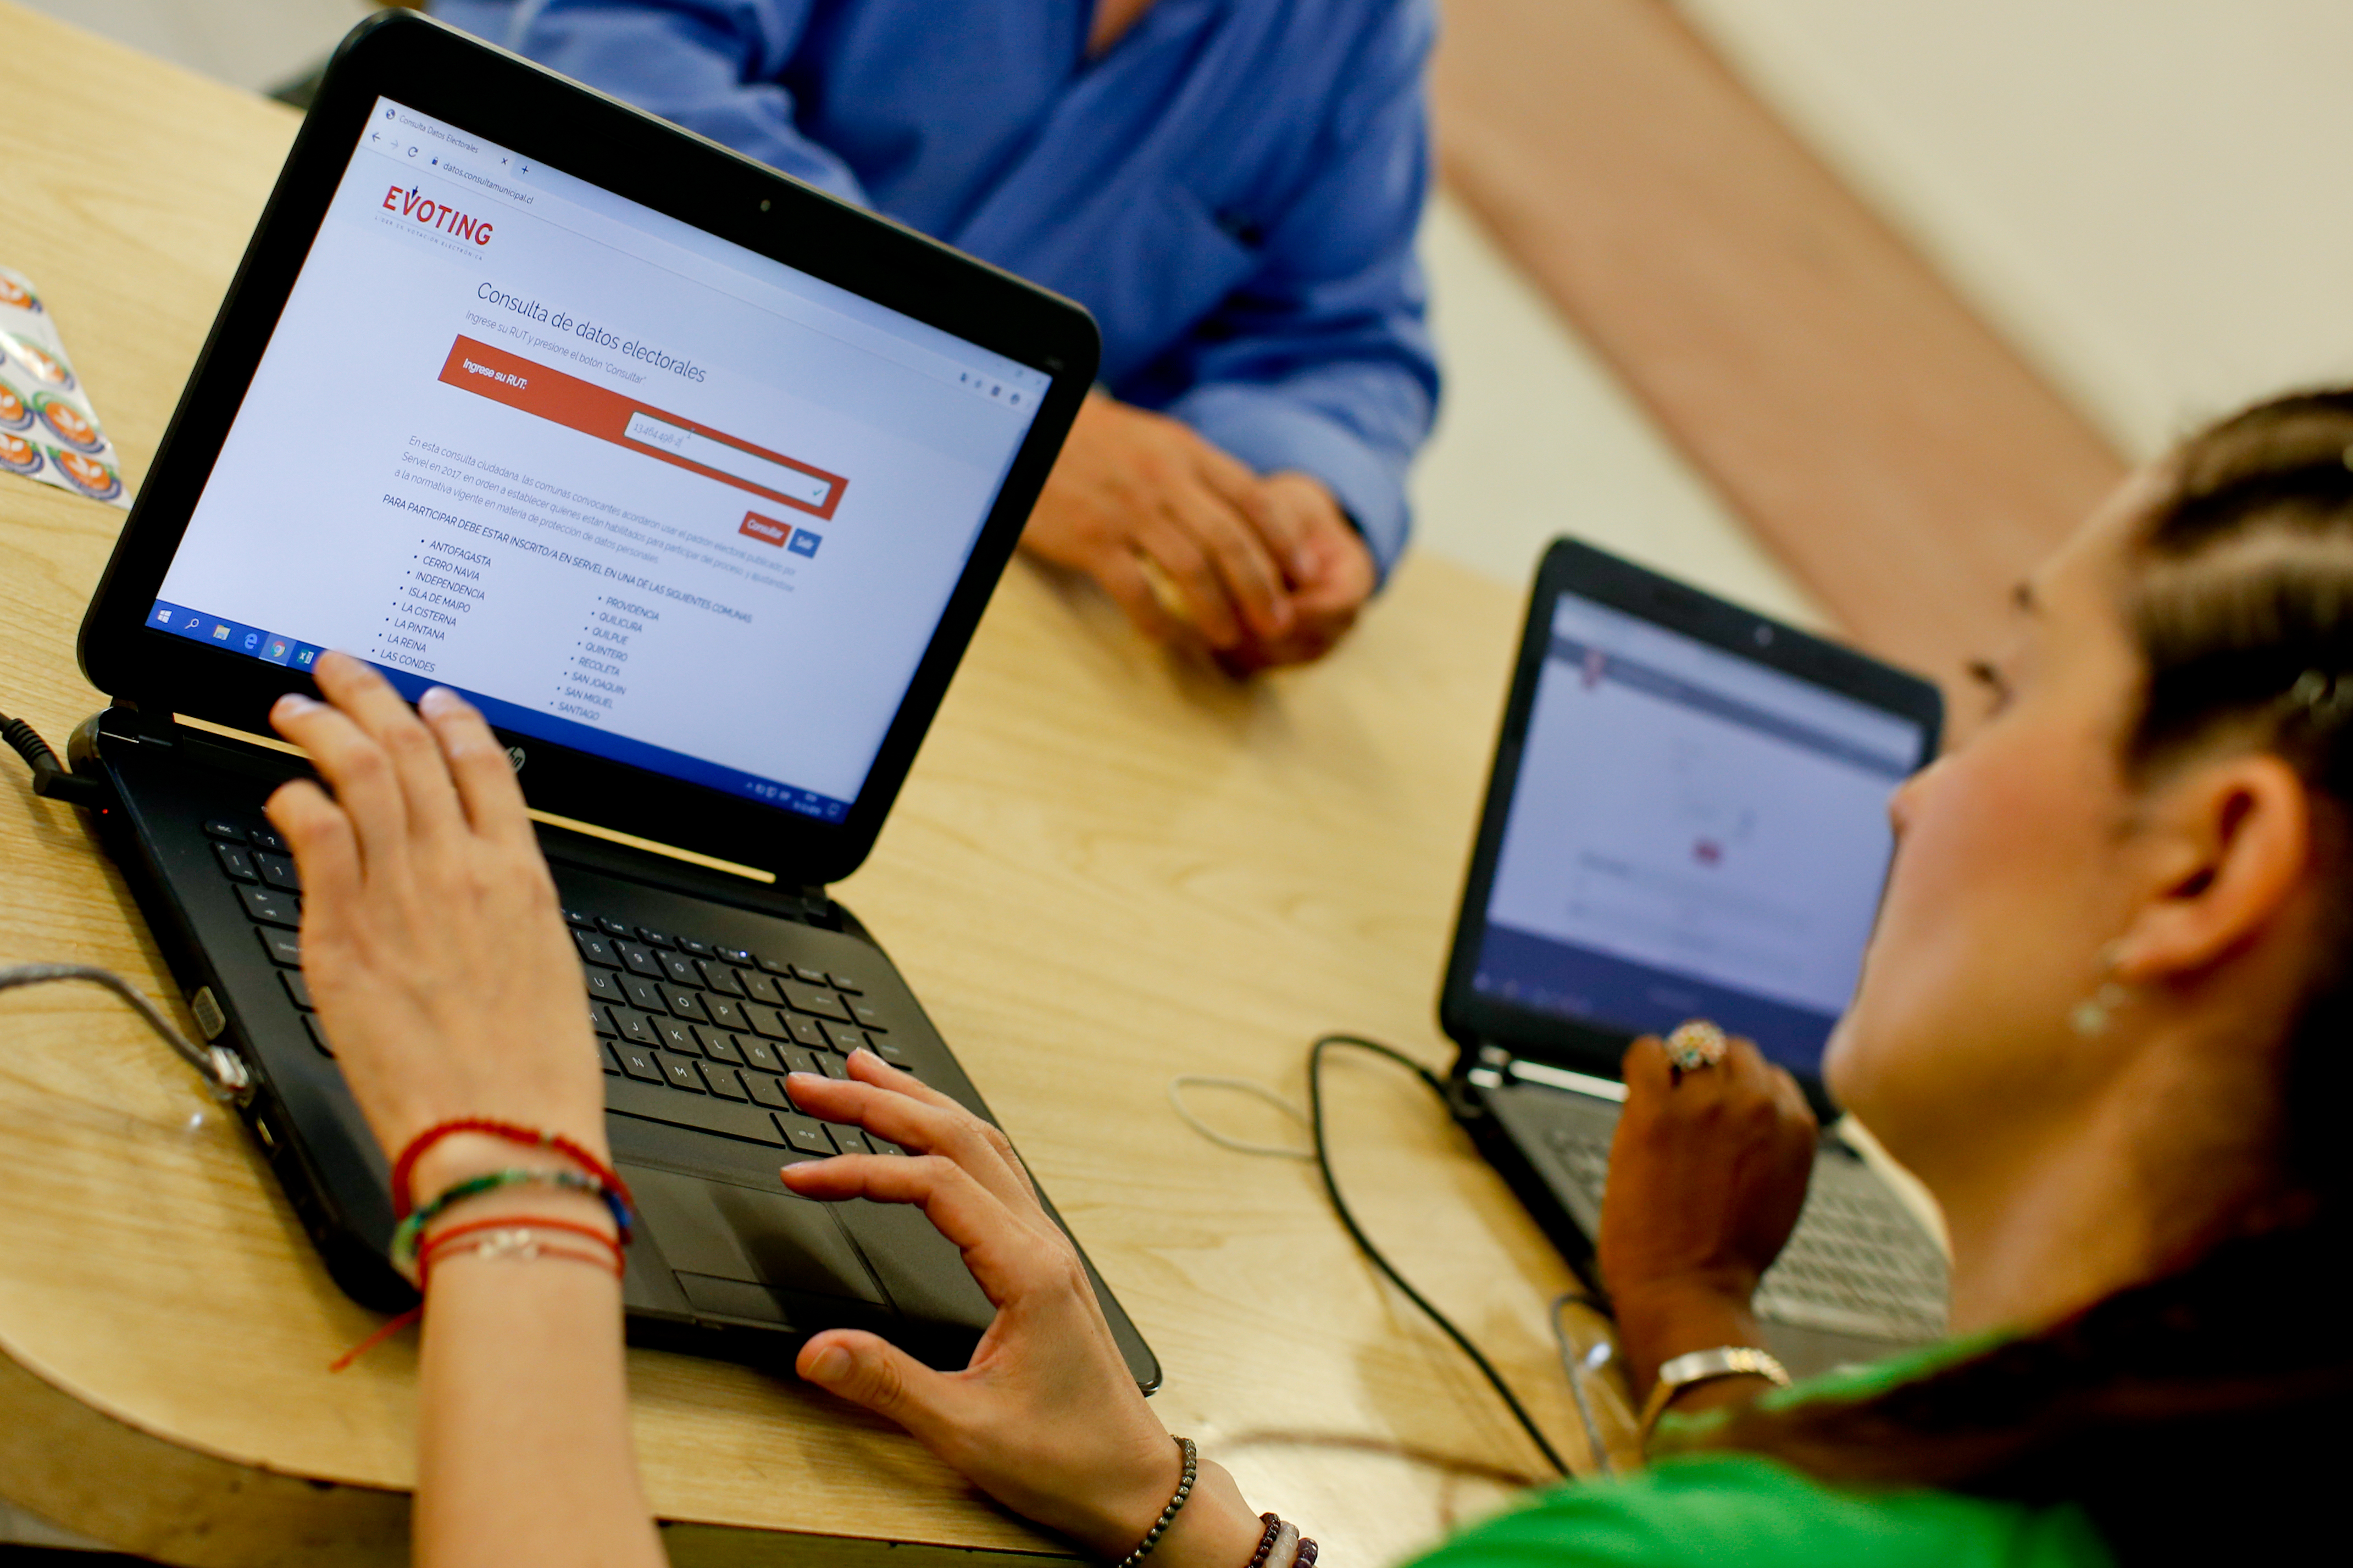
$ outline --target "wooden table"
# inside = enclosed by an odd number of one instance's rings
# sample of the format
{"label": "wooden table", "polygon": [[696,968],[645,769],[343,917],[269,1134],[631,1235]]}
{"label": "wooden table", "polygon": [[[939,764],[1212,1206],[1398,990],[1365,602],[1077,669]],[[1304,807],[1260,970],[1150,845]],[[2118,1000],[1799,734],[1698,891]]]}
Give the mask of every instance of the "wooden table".
{"label": "wooden table", "polygon": [[[871,864],[839,891],[884,940],[1166,1366],[1160,1414],[1350,1563],[1390,1562],[1496,1502],[1539,1461],[1466,1364],[1352,1252],[1303,1163],[1222,1151],[1179,1122],[1165,1094],[1178,1071],[1250,1076],[1298,1096],[1310,1037],[1347,1027],[1444,1063],[1433,998],[1515,631],[1516,595],[1436,561],[1414,559],[1341,651],[1314,668],[1237,685],[1147,648],[1093,591],[1018,563],[997,595]],[[247,1137],[117,1003],[79,986],[0,996],[0,1497],[79,1532],[188,1564],[401,1560],[413,1467],[414,1341],[404,1336],[338,1376],[325,1365],[375,1323],[331,1285]],[[131,54],[0,1],[0,259],[35,278],[134,478],[143,472],[297,122],[290,112]],[[736,1563],[787,1546],[797,1562],[890,1561],[917,1566],[953,1548],[1058,1554],[1068,1549],[989,1505],[900,1433],[811,1391],[724,1364],[642,1351],[631,1355],[636,1434],[649,1490],[679,1560]],[[1332,1072],[1341,1174],[1398,1261],[1493,1354],[1567,1453],[1584,1454],[1546,1318],[1572,1278],[1424,1091],[1394,1068],[1348,1061]],[[25,481],[0,478],[0,704],[57,741],[103,701],[77,672],[72,640],[122,514]],[[0,761],[0,963],[50,958],[111,965],[163,999],[177,996],[123,885],[70,808],[31,796],[14,758]],[[1241,1097],[1208,1094],[1200,1108],[1258,1138],[1296,1131]]]}

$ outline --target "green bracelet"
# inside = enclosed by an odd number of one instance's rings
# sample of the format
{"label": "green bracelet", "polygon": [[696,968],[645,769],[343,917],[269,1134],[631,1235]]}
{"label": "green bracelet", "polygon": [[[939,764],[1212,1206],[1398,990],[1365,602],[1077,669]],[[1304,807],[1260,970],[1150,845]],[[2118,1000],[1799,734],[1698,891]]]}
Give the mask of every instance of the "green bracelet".
{"label": "green bracelet", "polygon": [[509,1186],[529,1184],[543,1184],[591,1194],[604,1202],[613,1214],[621,1237],[626,1239],[630,1232],[630,1217],[625,1205],[602,1179],[583,1173],[560,1169],[506,1168],[458,1182],[400,1221],[392,1237],[391,1255],[395,1266],[406,1275],[415,1271],[418,1245],[425,1226],[455,1205],[471,1197]]}

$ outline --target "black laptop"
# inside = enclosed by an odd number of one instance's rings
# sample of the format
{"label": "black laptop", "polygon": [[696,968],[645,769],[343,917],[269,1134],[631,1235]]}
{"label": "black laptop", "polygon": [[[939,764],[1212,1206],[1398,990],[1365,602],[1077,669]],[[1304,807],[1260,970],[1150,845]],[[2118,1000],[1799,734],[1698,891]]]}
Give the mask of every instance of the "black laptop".
{"label": "black laptop", "polygon": [[[1942,700],[1932,684],[1566,538],[1551,544],[1538,570],[1444,984],[1440,1021],[1460,1049],[1451,1084],[1459,1118],[1573,1264],[1589,1271],[1622,1084],[1619,1062],[1631,1038],[1704,1016],[1792,1072],[1826,1123],[1834,1112],[1820,1078],[1823,1047],[1853,990],[1893,851],[1887,797],[1936,751]],[[1825,1133],[1799,1226],[1755,1298],[1769,1347],[1799,1374],[1872,1360],[1944,1335],[1947,1284],[1941,1249],[1888,1185],[1835,1131]]]}
{"label": "black laptop", "polygon": [[[993,1314],[954,1248],[913,1207],[802,1201],[776,1181],[780,1163],[885,1146],[798,1113],[783,1088],[792,1069],[842,1075],[846,1055],[865,1045],[986,1117],[982,1100],[879,944],[826,889],[867,856],[1096,368],[1098,334],[1079,307],[434,22],[395,11],[355,28],[325,77],[82,626],[82,668],[113,703],[75,736],[73,766],[112,784],[103,830],[208,1035],[243,1058],[258,1085],[243,1113],[337,1281],[357,1300],[391,1310],[412,1298],[385,1258],[393,1226],[385,1163],[346,1091],[302,981],[300,879],[259,807],[300,761],[244,739],[330,647],[373,660],[411,700],[436,682],[465,692],[509,742],[571,924],[606,1076],[610,1144],[643,1209],[625,1291],[634,1338],[744,1359],[776,1361],[820,1328],[865,1326],[938,1364],[961,1364]],[[1098,1278],[1101,1300],[1139,1384],[1157,1384],[1154,1357]]]}

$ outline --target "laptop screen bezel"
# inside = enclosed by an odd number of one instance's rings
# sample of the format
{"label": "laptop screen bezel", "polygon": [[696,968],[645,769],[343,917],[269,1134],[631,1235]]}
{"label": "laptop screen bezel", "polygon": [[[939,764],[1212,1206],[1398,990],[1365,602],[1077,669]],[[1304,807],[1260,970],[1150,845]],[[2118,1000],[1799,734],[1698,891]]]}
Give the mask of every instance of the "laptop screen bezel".
{"label": "laptop screen bezel", "polygon": [[381,96],[1051,375],[1051,382],[853,803],[840,822],[826,821],[522,734],[501,737],[526,749],[525,792],[534,808],[776,873],[790,885],[826,885],[852,872],[871,849],[1094,374],[1101,345],[1092,320],[1082,307],[610,98],[411,11],[392,11],[360,24],[339,48],[272,193],[86,615],[78,649],[86,676],[114,700],[266,734],[268,707],[286,690],[315,691],[308,675],[151,629],[146,617],[325,214]]}
{"label": "laptop screen bezel", "polygon": [[[1568,538],[1554,540],[1542,560],[1532,592],[1458,915],[1440,1005],[1441,1027],[1470,1062],[1482,1046],[1497,1045],[1513,1054],[1614,1080],[1633,1031],[1524,1007],[1474,989],[1472,982],[1486,933],[1486,915],[1538,683],[1550,648],[1555,605],[1564,593],[1618,610],[1760,666],[1873,706],[1918,726],[1923,739],[1915,769],[1933,759],[1941,742],[1945,703],[1937,686],[1916,676]],[[1831,1108],[1827,1093],[1816,1075],[1794,1074],[1818,1110]]]}

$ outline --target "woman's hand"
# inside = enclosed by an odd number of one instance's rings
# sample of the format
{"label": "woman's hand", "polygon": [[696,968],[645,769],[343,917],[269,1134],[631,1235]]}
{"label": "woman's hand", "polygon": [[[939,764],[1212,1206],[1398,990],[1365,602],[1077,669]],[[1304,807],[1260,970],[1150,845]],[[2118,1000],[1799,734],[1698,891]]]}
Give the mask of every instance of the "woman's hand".
{"label": "woman's hand", "polygon": [[[448,690],[429,691],[415,713],[379,674],[358,660],[332,652],[319,659],[315,677],[332,706],[289,694],[272,709],[272,724],[307,753],[333,795],[303,779],[280,787],[266,809],[295,856],[303,885],[302,967],[346,1082],[388,1155],[439,1120],[485,1115],[567,1135],[603,1155],[602,1088],[575,953],[507,756],[478,712]],[[452,1138],[435,1149],[416,1184],[427,1194],[484,1165],[530,1163],[530,1152],[483,1141]]]}
{"label": "woman's hand", "polygon": [[1735,1038],[1719,1064],[1678,1072],[1659,1038],[1646,1036],[1629,1047],[1622,1070],[1629,1095],[1614,1138],[1598,1251],[1637,1393],[1647,1390],[1660,1363],[1687,1351],[1760,1342],[1748,1306],[1761,1275],[1783,1247],[1803,1205],[1818,1131],[1816,1121],[1790,1075],[1766,1062],[1752,1042]]}
{"label": "woman's hand", "polygon": [[[858,1125],[909,1151],[905,1155],[849,1155],[786,1166],[784,1184],[805,1197],[913,1203],[955,1244],[997,1313],[964,1372],[943,1374],[869,1333],[837,1329],[814,1336],[798,1354],[797,1370],[807,1380],[895,1421],[1000,1502],[1113,1560],[1134,1550],[1175,1491],[1181,1469],[1177,1447],[1142,1396],[1119,1352],[1074,1246],[1045,1212],[1006,1135],[937,1091],[863,1050],[849,1058],[848,1081],[795,1073],[787,1082],[794,1103],[815,1116]],[[1223,1468],[1203,1460],[1193,1495],[1152,1556],[1164,1568],[1198,1563],[1230,1568],[1250,1559],[1262,1528]]]}

